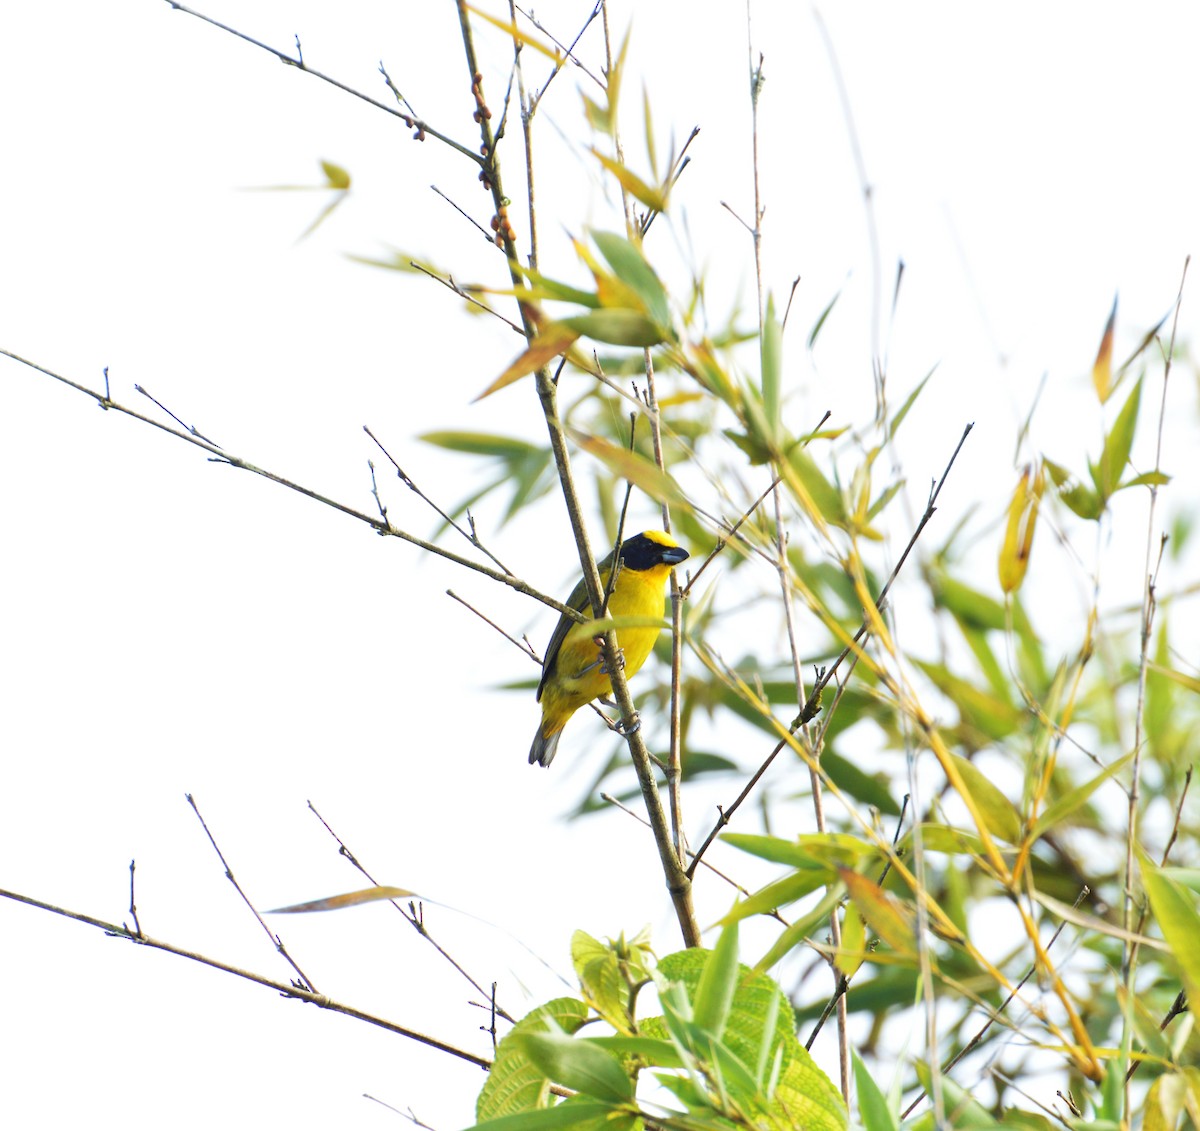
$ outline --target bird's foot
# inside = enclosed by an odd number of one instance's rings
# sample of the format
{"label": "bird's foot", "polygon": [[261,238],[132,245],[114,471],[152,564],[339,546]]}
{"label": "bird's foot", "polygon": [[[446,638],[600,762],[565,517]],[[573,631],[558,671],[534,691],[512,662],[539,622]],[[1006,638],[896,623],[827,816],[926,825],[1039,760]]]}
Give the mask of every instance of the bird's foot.
{"label": "bird's foot", "polygon": [[615,728],[620,735],[627,737],[640,730],[641,724],[640,716],[635,712],[629,725],[625,726],[622,720],[618,720]]}

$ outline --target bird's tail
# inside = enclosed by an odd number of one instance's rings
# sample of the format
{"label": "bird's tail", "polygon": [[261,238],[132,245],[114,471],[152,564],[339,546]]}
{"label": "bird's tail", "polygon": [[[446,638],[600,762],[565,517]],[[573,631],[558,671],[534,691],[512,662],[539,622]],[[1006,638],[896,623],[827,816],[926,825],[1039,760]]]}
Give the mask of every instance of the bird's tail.
{"label": "bird's tail", "polygon": [[548,768],[555,755],[558,743],[562,730],[560,729],[548,735],[544,735],[540,727],[531,746],[528,760],[530,764],[537,764]]}

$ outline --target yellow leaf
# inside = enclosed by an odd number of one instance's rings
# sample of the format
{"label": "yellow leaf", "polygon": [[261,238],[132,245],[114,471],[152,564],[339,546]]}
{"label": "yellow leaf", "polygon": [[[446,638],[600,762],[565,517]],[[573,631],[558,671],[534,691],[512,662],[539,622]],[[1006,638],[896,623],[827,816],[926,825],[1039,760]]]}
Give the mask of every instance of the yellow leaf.
{"label": "yellow leaf", "polygon": [[1101,403],[1105,403],[1113,390],[1112,377],[1112,358],[1115,317],[1117,310],[1117,300],[1115,296],[1113,305],[1093,368],[1093,382]]}
{"label": "yellow leaf", "polygon": [[537,369],[570,348],[580,335],[577,331],[556,323],[547,323],[542,332],[530,343],[528,347],[509,367],[471,402],[474,403],[487,397]]}
{"label": "yellow leaf", "polygon": [[665,212],[667,205],[666,195],[659,189],[649,185],[621,163],[606,156],[593,148],[592,153],[610,173],[614,175],[625,190],[654,212]]}
{"label": "yellow leaf", "polygon": [[519,42],[530,47],[558,63],[562,60],[560,53],[517,28],[515,21],[507,21],[496,18],[470,4],[465,4],[467,10],[506,33]]}
{"label": "yellow leaf", "polygon": [[327,187],[336,190],[349,190],[351,183],[351,177],[347,170],[331,162],[322,160],[321,167],[327,179]]}
{"label": "yellow leaf", "polygon": [[912,911],[882,889],[870,879],[847,868],[838,868],[841,878],[846,885],[850,898],[860,911],[863,919],[880,938],[901,955],[916,958],[916,942],[915,938],[916,922]]}
{"label": "yellow leaf", "polygon": [[337,910],[372,902],[398,899],[417,898],[416,893],[396,887],[384,886],[376,886],[365,889],[274,909],[267,914],[286,914],[316,912]]}
{"label": "yellow leaf", "polygon": [[1010,503],[1007,526],[998,561],[998,571],[1001,588],[1007,594],[1011,594],[1021,586],[1026,572],[1032,545],[1040,501],[1045,485],[1045,471],[1039,463],[1035,471],[1032,466],[1025,466]]}

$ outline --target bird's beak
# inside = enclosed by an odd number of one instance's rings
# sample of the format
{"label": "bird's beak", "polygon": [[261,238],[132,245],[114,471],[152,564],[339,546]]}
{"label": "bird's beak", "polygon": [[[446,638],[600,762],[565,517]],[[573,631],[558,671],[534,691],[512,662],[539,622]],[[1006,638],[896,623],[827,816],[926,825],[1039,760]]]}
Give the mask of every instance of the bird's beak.
{"label": "bird's beak", "polygon": [[680,547],[665,548],[662,554],[662,561],[667,564],[673,566],[678,564],[685,560],[690,556],[687,550]]}

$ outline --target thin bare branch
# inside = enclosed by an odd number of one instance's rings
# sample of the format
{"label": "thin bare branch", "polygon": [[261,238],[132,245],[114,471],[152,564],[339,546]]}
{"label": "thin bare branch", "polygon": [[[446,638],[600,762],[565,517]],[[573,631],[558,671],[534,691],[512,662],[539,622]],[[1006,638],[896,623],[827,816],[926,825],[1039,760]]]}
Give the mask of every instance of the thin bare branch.
{"label": "thin bare branch", "polygon": [[188,793],[185,798],[193,810],[220,861],[226,876],[278,952],[292,968],[300,979],[299,987],[316,993],[316,988],[311,979],[299,966],[288,952],[280,936],[271,930],[234,876],[233,872],[200,811],[192,794]]}
{"label": "thin bare branch", "polygon": [[144,934],[135,934],[126,927],[58,906],[8,890],[0,889],[0,897],[88,925],[103,931],[111,937],[125,939],[136,944],[184,958],[271,989],[282,996],[316,1005],[320,1009],[354,1018],[454,1056],[486,1070],[492,1066],[490,1060],[378,1016],[332,999],[292,983],[278,981]]}

